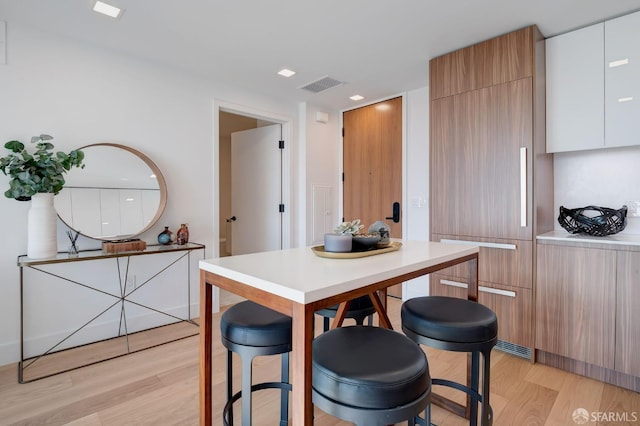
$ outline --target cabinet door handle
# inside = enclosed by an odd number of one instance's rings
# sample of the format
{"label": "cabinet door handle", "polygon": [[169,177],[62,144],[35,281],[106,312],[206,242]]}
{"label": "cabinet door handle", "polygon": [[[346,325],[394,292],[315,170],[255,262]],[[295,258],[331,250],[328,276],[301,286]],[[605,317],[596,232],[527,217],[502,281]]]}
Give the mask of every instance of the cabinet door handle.
{"label": "cabinet door handle", "polygon": [[466,289],[468,288],[468,284],[466,283],[448,280],[444,279],[440,279],[440,283],[443,285],[447,285],[448,286],[462,288]]}
{"label": "cabinet door handle", "polygon": [[521,227],[527,227],[527,147],[520,147],[520,193],[521,223]]}
{"label": "cabinet door handle", "polygon": [[[517,293],[513,291],[504,290],[483,286],[479,286],[478,289],[481,292],[499,295],[515,298],[517,295]],[[467,289],[469,285],[466,283],[449,280],[444,279],[440,279],[440,284],[455,287]]]}
{"label": "cabinet door handle", "polygon": [[493,288],[483,286],[479,286],[478,288],[479,292],[489,293],[499,295],[515,298],[517,294],[513,291],[504,290]]}
{"label": "cabinet door handle", "polygon": [[440,242],[454,244],[469,245],[490,248],[504,249],[511,250],[516,250],[517,248],[515,244],[498,243],[486,242],[482,242],[462,240],[446,239],[440,239]]}

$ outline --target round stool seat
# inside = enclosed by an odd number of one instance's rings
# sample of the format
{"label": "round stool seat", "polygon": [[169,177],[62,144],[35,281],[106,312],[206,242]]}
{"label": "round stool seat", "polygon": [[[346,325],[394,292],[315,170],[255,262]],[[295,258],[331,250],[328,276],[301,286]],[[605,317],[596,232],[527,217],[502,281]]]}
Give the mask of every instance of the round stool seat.
{"label": "round stool seat", "polygon": [[352,326],[332,330],[317,337],[313,343],[312,370],[312,382],[314,391],[333,401],[340,401],[340,404],[355,407],[377,409],[384,409],[401,406],[418,399],[430,390],[431,382],[426,356],[419,346],[401,333],[376,327]]}
{"label": "round stool seat", "polygon": [[[354,299],[350,301],[348,309],[349,312],[363,312],[364,315],[367,316],[376,312],[373,304],[370,297],[366,295]],[[339,306],[338,304],[320,310],[317,312],[324,312],[329,313],[329,311],[333,311],[334,318]]]}
{"label": "round stool seat", "polygon": [[245,346],[262,347],[291,344],[292,334],[292,322],[291,317],[284,315],[265,307],[250,301],[243,301],[229,308],[222,316],[220,324],[222,338],[232,343]]}
{"label": "round stool seat", "polygon": [[485,306],[469,300],[440,296],[428,296],[410,299],[403,303],[401,310],[401,317],[403,326],[418,335],[448,342],[465,343],[471,343],[488,341],[497,337],[498,327],[497,317],[493,311]]}

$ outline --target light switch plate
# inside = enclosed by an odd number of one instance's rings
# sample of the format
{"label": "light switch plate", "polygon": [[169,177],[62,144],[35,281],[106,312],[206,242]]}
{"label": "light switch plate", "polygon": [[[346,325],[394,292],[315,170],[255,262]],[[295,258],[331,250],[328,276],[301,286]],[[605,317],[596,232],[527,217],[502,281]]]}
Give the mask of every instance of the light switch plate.
{"label": "light switch plate", "polygon": [[6,65],[6,21],[0,21],[0,65]]}

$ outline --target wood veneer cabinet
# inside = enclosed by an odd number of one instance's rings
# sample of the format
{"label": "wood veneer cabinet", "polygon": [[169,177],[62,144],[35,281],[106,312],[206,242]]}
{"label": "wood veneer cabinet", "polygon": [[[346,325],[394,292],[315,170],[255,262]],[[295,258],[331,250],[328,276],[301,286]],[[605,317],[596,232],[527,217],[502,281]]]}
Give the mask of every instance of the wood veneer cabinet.
{"label": "wood veneer cabinet", "polygon": [[579,247],[565,247],[541,244],[537,246],[538,254],[538,268],[536,294],[536,348],[548,352],[614,370],[615,323],[616,307],[616,255],[614,251]]}
{"label": "wood veneer cabinet", "polygon": [[[535,235],[554,229],[552,156],[545,153],[544,40],[537,27],[531,26],[430,60],[430,217],[431,239],[436,242],[444,239],[481,243],[479,278],[482,287],[499,291],[481,293],[480,302],[494,309],[498,315],[500,339],[533,350],[533,284],[535,280]],[[430,294],[444,294],[452,291],[439,283],[440,277],[455,283],[461,274],[452,269],[434,277]]]}
{"label": "wood veneer cabinet", "polygon": [[430,60],[430,87],[431,99],[436,99],[516,80],[534,75],[536,64],[536,42],[541,36],[535,26],[531,26],[459,50]]}
{"label": "wood veneer cabinet", "polygon": [[617,275],[616,312],[616,335],[615,370],[640,378],[640,252],[629,252],[617,251]]}
{"label": "wood veneer cabinet", "polygon": [[536,295],[536,348],[540,362],[631,389],[640,392],[640,315],[640,246],[571,241],[543,240],[537,246],[538,255]]}

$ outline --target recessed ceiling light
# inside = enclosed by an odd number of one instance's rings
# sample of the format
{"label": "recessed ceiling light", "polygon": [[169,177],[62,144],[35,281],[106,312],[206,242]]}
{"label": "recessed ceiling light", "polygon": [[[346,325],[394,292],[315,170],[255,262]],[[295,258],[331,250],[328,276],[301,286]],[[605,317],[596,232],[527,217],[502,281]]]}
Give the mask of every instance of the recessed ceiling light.
{"label": "recessed ceiling light", "polygon": [[618,101],[619,103],[628,102],[632,101],[633,99],[633,97],[622,97],[624,98],[619,98]]}
{"label": "recessed ceiling light", "polygon": [[295,71],[294,71],[284,68],[278,72],[278,74],[284,77],[290,77],[296,74]]}
{"label": "recessed ceiling light", "polygon": [[108,16],[116,19],[121,17],[123,10],[119,8],[103,2],[97,0],[94,4],[93,10],[96,12],[101,13]]}
{"label": "recessed ceiling light", "polygon": [[364,99],[364,97],[360,95],[354,95],[349,98],[354,101],[358,101]]}

